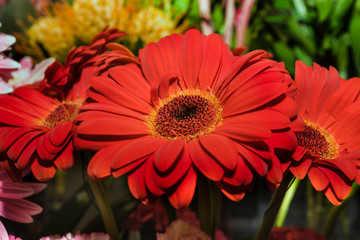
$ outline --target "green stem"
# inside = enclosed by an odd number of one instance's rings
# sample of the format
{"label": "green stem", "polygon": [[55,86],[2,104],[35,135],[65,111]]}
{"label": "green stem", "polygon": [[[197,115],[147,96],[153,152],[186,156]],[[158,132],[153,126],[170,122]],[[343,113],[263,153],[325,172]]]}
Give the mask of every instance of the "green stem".
{"label": "green stem", "polygon": [[322,235],[326,238],[328,239],[331,235],[335,227],[335,224],[338,216],[345,207],[349,201],[355,194],[359,189],[359,185],[355,182],[353,185],[352,190],[348,197],[344,200],[343,201],[341,205],[337,206],[333,206],[329,212],[326,218],[324,226],[322,231]]}
{"label": "green stem", "polygon": [[107,232],[113,240],[120,240],[120,236],[115,220],[111,207],[107,189],[104,181],[95,181],[89,178],[89,183],[96,200],[99,209],[102,217],[103,222],[105,226]]}
{"label": "green stem", "polygon": [[198,180],[198,206],[200,225],[201,230],[213,239],[214,239],[216,227],[217,227],[219,213],[220,199],[220,194],[219,190],[213,182],[201,175],[199,175]]}
{"label": "green stem", "polygon": [[262,223],[257,233],[256,240],[262,240],[268,238],[269,235],[273,226],[284,197],[286,192],[291,184],[291,180],[293,179],[293,176],[289,171],[284,177],[280,185],[273,194],[267,210],[266,211],[264,215]]}
{"label": "green stem", "polygon": [[292,184],[288,191],[286,193],[277,216],[275,225],[278,227],[282,227],[288,213],[290,205],[293,199],[297,189],[300,182],[300,179],[296,178],[295,179]]}

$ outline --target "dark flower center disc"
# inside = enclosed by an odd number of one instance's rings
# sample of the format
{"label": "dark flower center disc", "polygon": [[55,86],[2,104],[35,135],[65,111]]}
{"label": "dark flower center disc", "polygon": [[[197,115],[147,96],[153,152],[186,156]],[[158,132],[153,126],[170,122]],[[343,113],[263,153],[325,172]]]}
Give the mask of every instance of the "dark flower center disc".
{"label": "dark flower center disc", "polygon": [[305,121],[305,130],[300,132],[296,133],[298,144],[303,147],[307,149],[310,154],[317,159],[331,159],[336,158],[339,154],[339,146],[336,142],[334,137],[325,130],[316,125],[316,124]]}
{"label": "dark flower center disc", "polygon": [[173,96],[165,100],[161,105],[156,108],[149,118],[149,127],[153,135],[165,138],[172,139],[184,138],[186,141],[190,141],[199,136],[210,132],[222,122],[222,109],[217,99],[212,94],[196,91],[197,94],[190,94],[193,92],[187,92]]}

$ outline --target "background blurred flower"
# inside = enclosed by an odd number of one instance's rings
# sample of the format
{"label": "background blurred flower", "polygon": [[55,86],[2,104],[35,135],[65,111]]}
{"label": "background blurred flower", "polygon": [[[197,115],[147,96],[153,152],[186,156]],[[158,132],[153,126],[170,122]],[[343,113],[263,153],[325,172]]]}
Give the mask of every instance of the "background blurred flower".
{"label": "background blurred flower", "polygon": [[166,233],[157,233],[157,240],[174,240],[189,239],[204,240],[208,240],[212,239],[208,236],[197,227],[194,226],[180,219],[176,220],[169,225],[170,226],[166,228]]}
{"label": "background blurred flower", "polygon": [[139,231],[147,221],[153,220],[155,230],[160,231],[164,230],[165,227],[169,224],[166,210],[164,204],[159,198],[158,200],[150,204],[145,205],[141,203],[138,206],[128,217],[122,224],[122,228],[132,231]]}
{"label": "background blurred flower", "polygon": [[[48,66],[54,62],[53,58],[46,59],[44,60],[33,68],[32,59],[29,57],[25,57],[20,60],[20,62],[16,62],[2,54],[0,56],[0,94],[5,94],[9,93],[13,91],[15,87],[26,85],[31,85],[39,82],[43,80],[45,71]],[[0,34],[0,52],[2,52],[9,49],[10,47],[16,40],[13,36],[5,34]]]}
{"label": "background blurred flower", "polygon": [[15,46],[17,51],[25,55],[29,55],[38,60],[45,58],[48,55],[54,57],[59,61],[64,62],[66,56],[70,49],[75,45],[85,45],[90,43],[94,36],[106,27],[119,29],[118,30],[128,33],[121,41],[133,50],[139,48],[149,42],[158,40],[163,37],[172,33],[177,33],[184,32],[187,26],[187,21],[180,22],[181,14],[174,16],[171,11],[166,11],[160,7],[155,7],[151,1],[132,0],[128,1],[114,0],[109,1],[103,0],[74,0],[72,5],[64,1],[63,3],[57,3],[52,6],[52,11],[48,11],[47,16],[36,18],[31,27],[26,30],[24,35],[19,34],[15,35],[20,43]]}
{"label": "background blurred flower", "polygon": [[78,233],[74,235],[70,233],[67,234],[63,236],[57,235],[53,235],[45,237],[41,237],[40,240],[109,240],[111,239],[109,235],[104,233],[100,233],[82,234]]}
{"label": "background blurred flower", "polygon": [[11,77],[11,73],[17,69],[21,66],[18,62],[6,56],[3,52],[10,49],[10,46],[15,43],[16,39],[13,36],[1,33],[0,34],[0,87],[5,88],[6,88],[5,82],[6,83]]}
{"label": "background blurred flower", "polygon": [[[57,60],[63,62],[71,48],[76,44],[76,40],[71,30],[70,26],[60,21],[60,19],[55,16],[49,14],[35,20],[29,29],[27,29],[24,35],[18,34],[14,34],[18,41],[15,47],[16,51],[24,55],[30,56],[35,60],[39,61],[49,56],[53,57]],[[60,5],[57,6],[59,7],[58,11],[64,8]],[[71,16],[71,22],[74,23],[74,18]]]}
{"label": "background blurred flower", "polygon": [[12,235],[8,235],[7,231],[1,221],[0,222],[0,239],[3,240],[21,240],[21,238],[16,238],[16,237]]}
{"label": "background blurred flower", "polygon": [[340,77],[336,69],[330,67],[328,70],[315,63],[313,67],[306,66],[303,62],[297,61],[296,68],[295,81],[298,87],[298,92],[295,99],[299,107],[299,117],[303,119],[305,123],[305,130],[296,133],[298,141],[298,148],[294,154],[290,169],[295,176],[302,179],[307,175],[315,189],[319,191],[323,191],[331,203],[338,206],[349,194],[354,180],[360,181],[358,170],[360,167],[360,129],[358,126],[360,119],[360,99],[358,98],[360,91],[360,78],[353,78],[346,81]]}
{"label": "background blurred flower", "polygon": [[283,227],[279,228],[274,228],[271,233],[271,234],[267,240],[306,240],[326,240],[326,238],[315,232],[311,229],[309,228],[303,229],[305,228],[291,227]]}
{"label": "background blurred flower", "polygon": [[[271,138],[271,131],[288,133],[291,122],[289,109],[295,109],[295,103],[287,96],[288,86],[288,74],[281,65],[268,59],[265,51],[255,51],[243,56],[235,57],[217,34],[205,36],[196,30],[190,30],[184,35],[175,34],[148,45],[140,51],[140,66],[132,63],[122,66],[111,67],[100,76],[92,79],[88,103],[84,104],[76,121],[75,134],[75,143],[78,148],[87,150],[98,151],[90,161],[88,168],[88,175],[97,181],[111,176],[118,177],[128,172],[128,182],[130,190],[137,199],[148,202],[151,197],[166,194],[174,207],[179,208],[189,205],[194,194],[198,170],[208,178],[217,183],[221,190],[232,200],[242,200],[247,186],[251,185],[257,175],[266,176],[270,169],[277,169],[267,178],[273,181],[280,181],[282,176],[279,162],[274,156],[272,146],[267,145],[266,140]],[[291,142],[295,146],[296,138]]]}
{"label": "background blurred flower", "polygon": [[33,203],[27,200],[23,199],[39,192],[43,190],[46,186],[46,184],[38,183],[29,183],[25,182],[21,183],[14,183],[5,170],[0,170],[0,216],[17,222],[26,223],[31,223],[33,220],[31,216],[36,215],[42,212],[42,208],[36,204]]}
{"label": "background blurred flower", "polygon": [[20,68],[11,72],[11,76],[8,81],[3,83],[0,87],[0,94],[6,94],[12,92],[16,87],[25,86],[39,85],[42,80],[43,80],[45,75],[45,70],[56,60],[53,58],[49,58],[42,61],[34,66],[30,57],[24,57],[18,62],[21,64]]}

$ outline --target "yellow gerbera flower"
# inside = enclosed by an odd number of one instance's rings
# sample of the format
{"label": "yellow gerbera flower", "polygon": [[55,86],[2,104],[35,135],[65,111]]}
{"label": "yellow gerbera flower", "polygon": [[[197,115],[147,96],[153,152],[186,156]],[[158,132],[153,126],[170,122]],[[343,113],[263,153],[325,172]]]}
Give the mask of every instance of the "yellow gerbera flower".
{"label": "yellow gerbera flower", "polygon": [[25,31],[25,36],[18,36],[18,44],[15,49],[24,54],[32,56],[36,59],[40,60],[50,55],[60,61],[64,61],[67,54],[74,45],[83,45],[89,44],[95,35],[106,27],[115,28],[128,34],[121,39],[122,43],[134,50],[150,42],[156,41],[165,36],[174,33],[182,33],[187,29],[188,22],[184,21],[179,25],[180,19],[183,15],[179,13],[176,17],[169,11],[165,11],[163,7],[154,6],[152,2],[148,0],[74,0],[72,5],[65,2],[53,4],[51,9],[47,12],[47,16],[41,17],[35,20],[30,28]]}

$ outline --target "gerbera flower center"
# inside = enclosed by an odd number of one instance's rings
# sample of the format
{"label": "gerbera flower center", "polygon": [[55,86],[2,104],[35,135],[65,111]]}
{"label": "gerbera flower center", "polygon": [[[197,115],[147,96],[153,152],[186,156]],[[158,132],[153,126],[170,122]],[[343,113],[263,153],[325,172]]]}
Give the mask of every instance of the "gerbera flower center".
{"label": "gerbera flower center", "polygon": [[296,133],[298,144],[303,147],[307,149],[310,154],[317,159],[333,159],[339,156],[339,145],[336,141],[333,135],[329,133],[324,129],[313,123],[306,120],[304,120],[305,124],[305,130],[301,132]]}
{"label": "gerbera flower center", "polygon": [[148,117],[148,125],[150,132],[153,136],[161,137],[169,139],[174,139],[183,138],[188,142],[202,135],[209,133],[214,130],[217,126],[221,125],[222,119],[222,108],[219,101],[212,93],[204,92],[197,90],[189,90],[176,94],[175,94],[164,100],[158,105]]}
{"label": "gerbera flower center", "polygon": [[81,103],[77,102],[73,103],[74,102],[70,102],[68,103],[62,103],[56,108],[44,119],[42,121],[39,125],[51,128],[52,128],[59,124],[59,123],[68,121],[72,121],[77,117]]}

